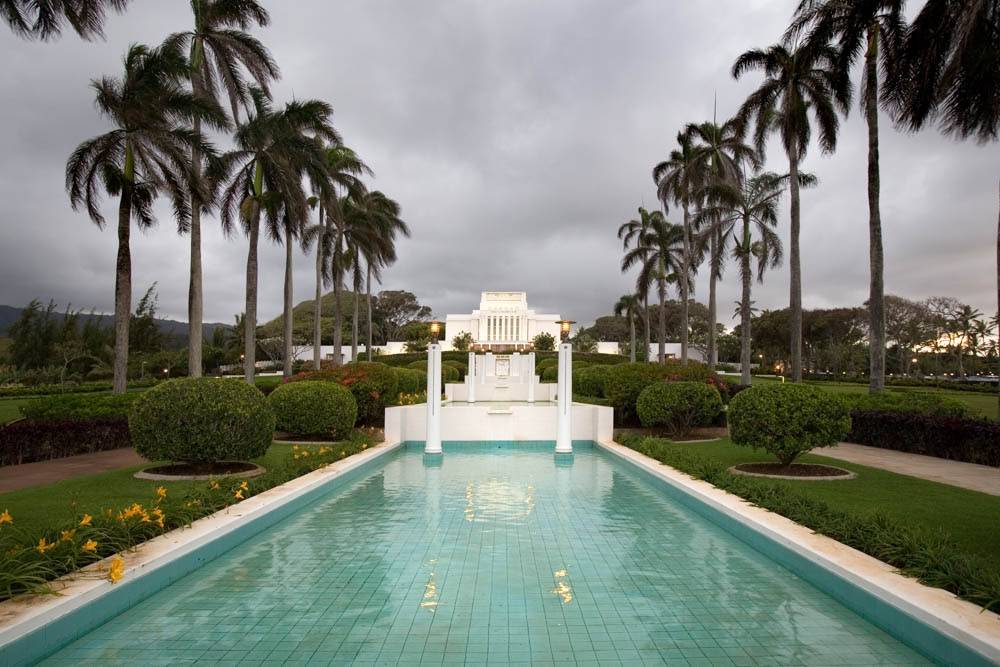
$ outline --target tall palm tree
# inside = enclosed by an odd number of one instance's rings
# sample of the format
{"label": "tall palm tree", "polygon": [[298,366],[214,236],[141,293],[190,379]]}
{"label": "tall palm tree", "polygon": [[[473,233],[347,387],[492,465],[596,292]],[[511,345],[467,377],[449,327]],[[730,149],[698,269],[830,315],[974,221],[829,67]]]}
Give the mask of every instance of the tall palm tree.
{"label": "tall palm tree", "polygon": [[[639,216],[619,226],[617,234],[623,245],[623,251],[627,251],[651,228],[653,220],[663,217],[663,213],[656,211],[652,213],[643,207],[638,207]],[[645,347],[643,358],[647,358],[651,340],[649,306],[648,301],[651,284],[636,282],[636,294],[641,298],[643,306],[644,341]]]}
{"label": "tall palm tree", "polygon": [[188,70],[184,56],[175,50],[132,45],[124,58],[124,72],[121,78],[105,78],[93,81],[97,108],[115,125],[113,130],[81,143],[70,157],[66,167],[66,185],[73,210],[85,206],[91,220],[101,228],[106,223],[100,209],[100,188],[119,198],[115,301],[115,348],[113,390],[119,394],[126,389],[131,305],[131,266],[130,235],[133,216],[141,228],[155,223],[152,207],[155,199],[162,191],[171,198],[176,217],[182,221],[190,215],[185,189],[204,186],[195,179],[186,156],[194,146],[205,155],[214,156],[214,149],[189,127],[196,117],[216,128],[226,128],[226,117],[218,106],[187,93],[181,83]]}
{"label": "tall palm tree", "polygon": [[[696,225],[709,225],[709,232],[718,236],[723,253],[730,247],[739,265],[742,289],[738,308],[741,324],[741,384],[751,385],[751,325],[753,312],[751,294],[753,271],[751,262],[757,259],[757,280],[762,283],[767,268],[776,268],[782,261],[783,250],[780,238],[774,229],[777,225],[777,208],[789,177],[765,172],[740,181],[736,187],[727,182],[717,182],[708,198],[711,203],[700,211]],[[815,182],[815,177],[800,173],[800,185],[809,185]]]}
{"label": "tall palm tree", "polygon": [[373,175],[372,171],[352,150],[341,144],[335,144],[326,149],[327,168],[332,180],[333,187],[326,201],[326,215],[325,222],[328,226],[327,235],[330,243],[327,256],[329,279],[333,284],[334,298],[334,323],[333,342],[334,348],[333,363],[339,365],[342,361],[342,325],[343,321],[342,294],[346,255],[345,235],[346,215],[347,210],[345,205],[351,197],[358,197],[366,190],[360,179],[362,175]]}
{"label": "tall palm tree", "polygon": [[[1000,21],[1000,4],[991,0],[927,0],[913,22],[904,41],[901,71],[894,94],[901,106],[901,121],[910,129],[917,130],[936,119],[945,133],[959,139],[974,138],[981,143],[994,142],[1000,133],[1000,34],[996,27]],[[996,250],[997,301],[997,319],[1000,320],[1000,216],[998,216]],[[1000,394],[998,394],[998,419],[1000,419]]]}
{"label": "tall palm tree", "polygon": [[313,334],[313,365],[315,370],[319,370],[321,366],[322,354],[322,324],[321,320],[323,289],[324,284],[329,283],[328,259],[333,241],[332,228],[325,222],[325,209],[323,201],[318,197],[314,196],[309,199],[310,207],[318,209],[318,222],[305,228],[302,238],[304,250],[315,243],[316,249],[315,272],[315,284]]}
{"label": "tall palm tree", "polygon": [[614,306],[614,315],[620,317],[624,315],[628,321],[630,329],[630,363],[636,363],[636,319],[640,317],[643,309],[641,300],[639,296],[634,294],[622,295]]}
{"label": "tall palm tree", "polygon": [[[278,69],[266,47],[258,40],[245,31],[254,25],[263,27],[269,24],[269,13],[255,0],[189,0],[195,24],[193,31],[174,33],[167,38],[167,43],[189,52],[191,88],[195,96],[216,102],[224,95],[230,104],[232,122],[238,123],[239,107],[250,105],[248,89],[244,76],[244,70],[260,89],[267,93],[269,83],[278,77]],[[188,364],[190,377],[200,377],[202,373],[203,281],[201,246],[201,215],[208,202],[199,202],[191,191],[191,216],[186,231],[190,231],[190,260],[188,310]],[[203,172],[203,158],[196,150],[190,155],[195,178],[200,180]],[[194,131],[201,132],[200,121],[195,119]]]}
{"label": "tall palm tree", "polygon": [[[731,184],[738,187],[742,180],[744,164],[756,169],[761,164],[756,150],[744,142],[742,129],[734,119],[720,125],[714,121],[688,125],[685,131],[695,142],[695,161],[700,172],[704,174],[704,185]],[[721,234],[721,227],[712,227],[707,239],[710,266],[709,277],[709,296],[708,361],[710,368],[714,370],[718,355],[716,339],[717,317],[717,303],[716,292],[717,280],[721,278],[724,261],[724,239]]]}
{"label": "tall palm tree", "polygon": [[838,70],[839,54],[831,45],[816,41],[788,47],[780,44],[764,49],[753,49],[742,54],[733,65],[732,74],[737,80],[748,71],[760,69],[764,72],[764,81],[746,100],[737,114],[738,123],[745,126],[753,121],[755,143],[761,156],[767,138],[774,133],[779,135],[789,163],[790,201],[790,261],[791,361],[793,382],[802,380],[802,310],[801,291],[799,166],[806,153],[812,134],[811,114],[817,127],[820,147],[825,153],[835,150],[839,124],[837,106],[845,113],[850,103],[850,88]]}
{"label": "tall palm tree", "polygon": [[[677,135],[678,149],[672,150],[667,160],[659,163],[653,168],[652,177],[657,186],[658,196],[666,212],[671,201],[680,205],[683,212],[681,268],[678,274],[691,276],[694,272],[692,246],[691,209],[698,204],[696,197],[702,186],[704,177],[702,165],[697,159],[693,139],[687,132],[682,132]],[[680,283],[681,315],[681,363],[686,363],[688,359],[689,333],[689,296],[691,289],[690,281],[683,279]],[[662,350],[663,341],[660,344]]]}
{"label": "tall palm tree", "polygon": [[280,228],[280,214],[290,215],[293,220],[300,221],[308,217],[309,199],[303,186],[303,177],[323,189],[323,196],[330,197],[329,171],[323,141],[341,141],[330,123],[332,109],[325,102],[314,100],[289,102],[281,110],[275,110],[262,90],[251,87],[253,107],[246,122],[238,126],[234,136],[236,149],[227,153],[210,168],[213,181],[226,183],[220,202],[221,220],[224,231],[230,233],[238,219],[249,240],[246,281],[244,376],[247,383],[253,384],[255,367],[258,272],[258,249],[262,214],[266,216],[269,230]]}
{"label": "tall palm tree", "polygon": [[124,11],[130,0],[0,0],[0,18],[7,22],[14,33],[24,38],[49,40],[60,36],[63,28],[67,24],[81,37],[88,40],[103,37],[103,28],[108,9],[118,12]]}
{"label": "tall palm tree", "polygon": [[667,285],[674,281],[680,283],[679,292],[685,293],[683,285],[690,287],[690,273],[687,280],[683,280],[685,264],[684,260],[685,232],[683,226],[670,223],[660,213],[656,212],[649,228],[636,239],[633,247],[624,255],[621,266],[626,271],[637,265],[640,270],[638,281],[645,284],[656,284],[659,298],[659,322],[658,360],[661,364],[665,362],[666,319],[665,308]]}
{"label": "tall palm tree", "polygon": [[880,105],[893,112],[893,97],[880,94],[880,75],[893,80],[897,75],[898,57],[906,28],[903,10],[906,0],[801,0],[787,35],[791,40],[809,30],[808,40],[835,43],[839,54],[837,65],[840,76],[849,78],[858,59],[863,55],[864,65],[861,83],[861,106],[868,128],[868,185],[870,288],[868,303],[869,318],[870,374],[870,391],[875,393],[883,390],[885,385],[886,330],[884,295],[884,267],[880,199],[879,137],[878,111]]}

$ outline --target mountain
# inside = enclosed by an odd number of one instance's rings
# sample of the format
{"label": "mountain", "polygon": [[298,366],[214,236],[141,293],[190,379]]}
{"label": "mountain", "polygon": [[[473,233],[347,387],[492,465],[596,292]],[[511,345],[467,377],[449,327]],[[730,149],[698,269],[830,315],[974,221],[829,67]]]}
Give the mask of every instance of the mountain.
{"label": "mountain", "polygon": [[[293,306],[293,330],[295,339],[312,340],[312,336],[314,317],[314,300],[308,299]],[[334,295],[332,291],[322,296],[321,306],[323,331],[328,332],[332,330],[334,319]],[[258,338],[280,337],[283,332],[282,318],[284,317],[280,314],[273,319],[258,326]],[[353,315],[354,293],[344,289],[341,295],[341,302],[345,325],[350,322]],[[363,319],[366,306],[364,294],[360,294],[361,301],[359,305]]]}
{"label": "mountain", "polygon": [[[179,321],[164,319],[156,319],[157,328],[162,333],[181,343],[187,342],[188,323]],[[6,336],[10,326],[19,319],[24,308],[0,305],[0,336]],[[92,319],[97,320],[102,326],[111,327],[113,323],[113,317],[109,315],[96,313],[92,315],[84,312],[80,314],[79,320],[81,325]],[[205,323],[203,327],[204,337],[206,341],[210,340],[215,329],[221,327],[225,329],[231,329],[233,325],[218,323]],[[65,313],[52,313],[58,319],[64,318]]]}

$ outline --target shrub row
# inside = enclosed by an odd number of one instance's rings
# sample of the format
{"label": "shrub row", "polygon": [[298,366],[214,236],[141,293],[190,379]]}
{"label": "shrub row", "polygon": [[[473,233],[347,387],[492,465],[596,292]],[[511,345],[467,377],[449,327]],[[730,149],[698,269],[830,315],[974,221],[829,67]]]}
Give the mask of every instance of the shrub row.
{"label": "shrub row", "polygon": [[855,410],[851,412],[852,428],[847,438],[850,442],[888,449],[996,467],[1000,467],[1000,423],[977,419],[911,412],[894,412],[878,410]]}
{"label": "shrub row", "polygon": [[139,391],[122,394],[61,395],[41,398],[21,406],[20,411],[27,420],[83,420],[106,419],[127,419],[130,406],[142,395]]}
{"label": "shrub row", "polygon": [[124,417],[111,419],[87,420],[78,419],[23,420],[0,427],[0,465],[14,465],[127,447],[131,444],[128,423]]}
{"label": "shrub row", "polygon": [[267,401],[274,413],[278,430],[295,435],[340,440],[347,438],[353,429],[357,415],[357,403],[348,389],[335,383],[323,382],[298,382],[282,385],[269,395]]}
{"label": "shrub row", "polygon": [[721,396],[715,387],[703,382],[680,381],[654,383],[643,389],[637,400],[636,410],[642,425],[649,428],[661,428],[673,435],[686,436],[694,427],[710,426],[723,409]]}
{"label": "shrub row", "polygon": [[[0,398],[11,397],[26,397],[84,393],[107,392],[112,390],[111,382],[85,382],[78,384],[43,384],[30,386],[16,385],[0,386]],[[154,386],[160,381],[156,379],[129,381],[129,388],[141,388]]]}
{"label": "shrub row", "polygon": [[[399,381],[398,369],[376,362],[353,362],[339,367],[302,373],[287,379],[288,382],[311,381],[323,381],[334,382],[348,388],[356,400],[357,408],[357,417],[359,422],[366,425],[380,424],[383,420],[385,408],[393,403],[399,391]],[[457,375],[457,371],[451,369],[452,373]]]}
{"label": "shrub row", "polygon": [[679,470],[741,497],[756,505],[777,513],[811,529],[873,556],[928,585],[945,589],[971,602],[987,608],[1000,605],[1000,571],[995,563],[985,558],[965,553],[944,533],[930,533],[908,526],[879,513],[856,514],[832,508],[825,502],[811,498],[786,485],[729,473],[724,464],[703,459],[694,452],[670,447],[669,443],[651,438],[628,439],[623,444]]}

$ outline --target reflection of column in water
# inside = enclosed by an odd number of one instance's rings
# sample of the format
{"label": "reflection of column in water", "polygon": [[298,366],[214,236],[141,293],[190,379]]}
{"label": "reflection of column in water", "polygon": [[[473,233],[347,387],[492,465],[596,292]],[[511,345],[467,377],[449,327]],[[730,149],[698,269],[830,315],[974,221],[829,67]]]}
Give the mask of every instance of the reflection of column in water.
{"label": "reflection of column in water", "polygon": [[425,516],[430,527],[436,528],[440,522],[441,512],[441,480],[443,457],[439,456],[424,456],[424,479],[426,504],[425,505]]}

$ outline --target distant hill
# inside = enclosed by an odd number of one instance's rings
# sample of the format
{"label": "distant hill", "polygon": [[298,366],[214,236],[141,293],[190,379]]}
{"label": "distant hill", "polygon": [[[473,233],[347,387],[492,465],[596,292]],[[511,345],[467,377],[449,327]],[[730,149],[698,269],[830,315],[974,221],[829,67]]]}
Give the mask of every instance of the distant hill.
{"label": "distant hill", "polygon": [[[293,306],[293,329],[296,338],[311,340],[314,320],[314,299],[307,299]],[[321,308],[321,316],[324,331],[331,331],[334,319],[334,295],[331,291],[322,297]],[[282,314],[273,319],[258,326],[258,336],[265,338],[282,336]],[[344,289],[341,296],[342,309],[345,323],[350,321],[353,314],[354,293]],[[365,295],[360,293],[359,308],[366,309]]]}
{"label": "distant hill", "polygon": [[[163,319],[156,319],[156,323],[160,332],[178,341],[185,342],[187,338],[188,324],[180,321]],[[0,336],[6,336],[11,325],[18,320],[24,308],[0,305]],[[92,319],[98,321],[101,326],[112,327],[113,319],[112,315],[80,313],[80,324]],[[210,340],[216,328],[232,329],[232,325],[217,323],[205,323],[203,327],[204,336],[206,340]],[[53,313],[59,319],[64,317],[66,313]]]}

